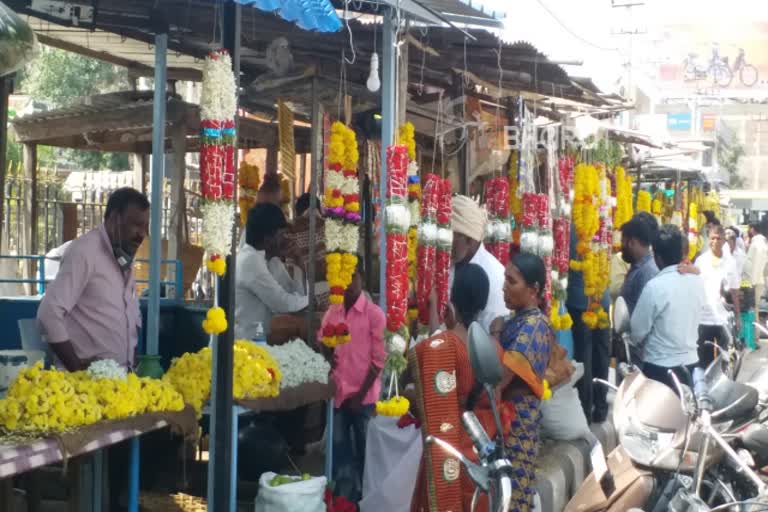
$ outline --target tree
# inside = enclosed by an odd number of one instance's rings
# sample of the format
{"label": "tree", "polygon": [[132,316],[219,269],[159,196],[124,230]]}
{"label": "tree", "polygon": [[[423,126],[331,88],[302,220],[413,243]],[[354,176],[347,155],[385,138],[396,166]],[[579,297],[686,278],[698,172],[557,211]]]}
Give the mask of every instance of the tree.
{"label": "tree", "polygon": [[744,147],[738,142],[734,140],[728,141],[719,135],[717,138],[718,148],[717,155],[719,168],[727,174],[729,178],[729,186],[732,188],[744,188],[746,181],[740,172],[740,162],[746,153]]}
{"label": "tree", "polygon": [[[127,89],[128,84],[127,70],[98,60],[46,46],[42,46],[39,55],[23,69],[18,91],[55,108],[67,106],[81,97]],[[38,157],[41,167],[59,167],[94,170],[126,170],[130,168],[128,155],[121,153],[106,153],[59,148],[49,151],[40,147]],[[9,139],[8,149],[9,161],[20,159],[20,148]]]}

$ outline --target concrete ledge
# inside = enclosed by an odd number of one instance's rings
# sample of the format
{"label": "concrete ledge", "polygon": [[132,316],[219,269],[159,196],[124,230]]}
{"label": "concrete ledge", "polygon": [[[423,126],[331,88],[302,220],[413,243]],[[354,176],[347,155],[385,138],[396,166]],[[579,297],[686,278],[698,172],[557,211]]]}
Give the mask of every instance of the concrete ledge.
{"label": "concrete ledge", "polygon": [[[588,441],[580,439],[573,441],[560,441],[544,440],[541,445],[536,467],[537,487],[541,500],[541,512],[562,512],[569,499],[573,496],[585,478],[591,471],[591,465],[589,457],[591,446]],[[600,441],[606,454],[613,450],[617,444],[617,436],[612,424],[608,422],[602,424],[592,425],[590,429],[595,437]]]}

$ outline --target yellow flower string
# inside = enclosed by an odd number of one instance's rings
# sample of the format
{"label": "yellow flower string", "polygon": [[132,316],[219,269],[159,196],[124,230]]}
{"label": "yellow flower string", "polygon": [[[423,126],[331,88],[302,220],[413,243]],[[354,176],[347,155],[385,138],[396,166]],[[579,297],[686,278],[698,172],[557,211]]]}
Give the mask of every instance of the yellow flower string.
{"label": "yellow flower string", "polygon": [[512,151],[510,158],[510,167],[509,171],[510,191],[509,199],[510,203],[510,216],[514,219],[514,223],[512,235],[513,244],[519,247],[521,234],[520,225],[523,210],[522,199],[519,190],[518,165],[518,160],[519,156],[517,151]]}
{"label": "yellow flower string", "polygon": [[202,325],[205,332],[210,335],[217,335],[227,331],[228,323],[226,317],[226,313],[222,307],[214,307],[207,311],[205,320],[204,320]]}
{"label": "yellow flower string", "polygon": [[238,199],[240,210],[240,216],[241,224],[245,226],[247,219],[248,211],[255,205],[260,184],[260,170],[258,166],[249,164],[245,159],[240,162],[238,173],[238,180],[240,187],[240,191]]}
{"label": "yellow flower string", "polygon": [[651,196],[649,192],[645,190],[639,190],[637,197],[637,211],[651,213],[652,205],[652,200]]}
{"label": "yellow flower string", "polygon": [[632,199],[632,178],[627,175],[624,167],[618,166],[615,173],[616,187],[616,207],[613,222],[614,229],[613,246],[615,250],[619,250],[621,246],[621,227],[630,220],[633,214]]}
{"label": "yellow flower string", "polygon": [[407,146],[408,150],[408,156],[410,161],[416,161],[415,127],[411,122],[406,122],[398,131],[398,144]]}
{"label": "yellow flower string", "polygon": [[410,403],[407,398],[398,395],[385,400],[376,401],[376,413],[381,416],[400,417],[407,413],[410,407]]}

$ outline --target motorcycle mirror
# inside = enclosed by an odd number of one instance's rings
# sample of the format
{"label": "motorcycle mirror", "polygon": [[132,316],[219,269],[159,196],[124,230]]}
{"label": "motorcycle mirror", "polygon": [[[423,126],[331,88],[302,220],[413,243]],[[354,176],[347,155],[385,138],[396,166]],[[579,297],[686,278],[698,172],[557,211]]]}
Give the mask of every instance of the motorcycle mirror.
{"label": "motorcycle mirror", "polygon": [[501,362],[499,358],[497,344],[479,323],[473,322],[469,328],[469,351],[470,361],[477,380],[481,383],[485,385],[495,386],[501,382],[502,378],[502,369]]}
{"label": "motorcycle mirror", "polygon": [[614,331],[618,334],[630,331],[630,314],[626,303],[623,297],[618,297],[614,303],[613,312],[613,325]]}

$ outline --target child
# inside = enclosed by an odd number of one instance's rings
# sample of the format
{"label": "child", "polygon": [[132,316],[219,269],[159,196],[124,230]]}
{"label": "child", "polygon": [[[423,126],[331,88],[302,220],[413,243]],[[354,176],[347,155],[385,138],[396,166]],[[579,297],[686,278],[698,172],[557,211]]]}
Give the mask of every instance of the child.
{"label": "child", "polygon": [[363,274],[360,260],[351,283],[345,292],[343,304],[330,306],[323,319],[319,337],[326,326],[347,325],[350,335],[350,341],[335,348],[332,355],[332,375],[336,385],[333,442],[333,479],[336,484],[336,493],[356,503],[361,499],[367,425],[375,410],[375,403],[379,397],[381,389],[381,372],[385,362],[385,353],[383,336],[386,323],[384,312],[377,305],[371,302],[363,291]]}

